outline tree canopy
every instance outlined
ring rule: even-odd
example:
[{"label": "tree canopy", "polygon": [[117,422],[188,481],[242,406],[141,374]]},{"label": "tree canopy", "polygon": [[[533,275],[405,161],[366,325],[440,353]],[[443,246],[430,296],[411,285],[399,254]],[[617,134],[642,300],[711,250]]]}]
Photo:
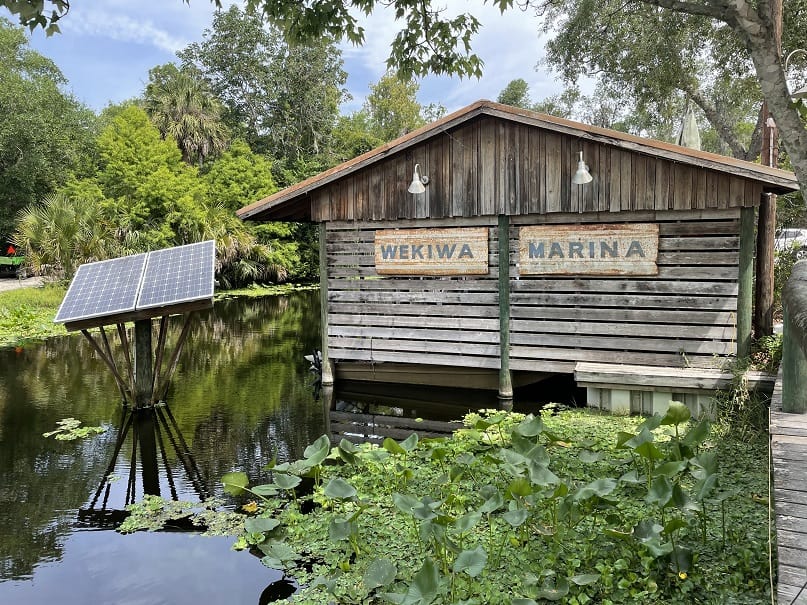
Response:
[{"label": "tree canopy", "polygon": [[0,150],[0,240],[11,233],[16,213],[32,202],[50,193],[73,173],[88,170],[89,160],[94,154],[95,115],[62,89],[67,80],[51,60],[30,49],[23,30],[0,17]]}]

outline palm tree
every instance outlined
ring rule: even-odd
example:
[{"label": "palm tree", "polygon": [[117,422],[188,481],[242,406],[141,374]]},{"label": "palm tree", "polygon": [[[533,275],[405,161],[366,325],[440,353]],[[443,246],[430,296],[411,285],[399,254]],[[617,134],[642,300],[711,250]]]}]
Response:
[{"label": "palm tree", "polygon": [[11,240],[25,253],[26,259],[37,273],[54,275],[69,280],[81,264],[115,256],[119,249],[111,227],[101,206],[89,198],[72,197],[62,194],[53,194],[21,211],[17,220],[17,230]]},{"label": "palm tree", "polygon": [[183,160],[189,164],[197,162],[200,166],[206,158],[217,154],[225,149],[228,141],[228,131],[221,118],[223,107],[209,91],[205,82],[190,70],[180,70],[173,63],[154,68],[150,72],[150,81],[146,88],[145,97],[145,109],[163,137],[175,140],[182,153]]}]

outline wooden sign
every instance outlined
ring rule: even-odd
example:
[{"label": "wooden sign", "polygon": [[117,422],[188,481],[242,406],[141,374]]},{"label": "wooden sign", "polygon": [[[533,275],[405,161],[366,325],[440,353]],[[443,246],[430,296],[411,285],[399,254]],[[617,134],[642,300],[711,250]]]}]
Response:
[{"label": "wooden sign", "polygon": [[488,228],[479,228],[379,230],[375,232],[375,265],[377,273],[383,275],[429,275],[434,276],[457,275],[488,275]]},{"label": "wooden sign", "polygon": [[521,227],[519,234],[519,273],[523,275],[657,275],[658,237],[658,224],[593,224],[589,225],[546,225]]}]

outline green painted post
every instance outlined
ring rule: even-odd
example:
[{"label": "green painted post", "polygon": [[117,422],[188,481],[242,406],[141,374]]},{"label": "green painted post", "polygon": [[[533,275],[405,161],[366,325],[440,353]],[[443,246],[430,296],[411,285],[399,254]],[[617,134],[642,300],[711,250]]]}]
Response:
[{"label": "green painted post", "polygon": [[498,224],[499,260],[498,264],[499,280],[498,284],[499,290],[500,345],[500,368],[498,397],[502,407],[512,407],[513,392],[509,360],[510,346],[510,281],[509,274],[510,270],[509,237],[509,216],[503,214],[498,216]]},{"label": "green painted post", "polygon": [[321,341],[322,385],[330,385],[334,384],[334,373],[328,355],[328,284],[326,224],[322,221],[319,225],[319,261],[320,283],[321,325],[322,343]]},{"label": "green painted post", "polygon": [[782,411],[788,413],[807,413],[807,372],[807,359],[798,338],[797,333],[790,319],[790,312],[785,307],[784,311],[783,334],[782,375]]},{"label": "green painted post", "polygon": [[784,315],[782,369],[782,412],[802,414],[807,412],[807,261],[800,261],[795,264],[782,293],[782,303]]},{"label": "green painted post", "polygon": [[135,320],[134,327],[135,353],[134,367],[135,383],[134,408],[146,408],[151,404],[153,379],[152,350],[152,326],[151,319]]},{"label": "green painted post", "polygon": [[755,239],[754,233],[754,207],[741,208],[740,233],[739,268],[737,310],[737,359],[749,357],[751,349],[751,325],[753,309],[752,301],[753,283],[753,274]]}]

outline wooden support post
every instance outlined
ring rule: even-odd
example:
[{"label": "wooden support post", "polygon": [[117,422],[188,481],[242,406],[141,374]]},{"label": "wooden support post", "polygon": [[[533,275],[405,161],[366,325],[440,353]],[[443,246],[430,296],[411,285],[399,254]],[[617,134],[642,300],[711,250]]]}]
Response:
[{"label": "wooden support post", "polygon": [[135,384],[134,405],[135,409],[146,407],[150,405],[152,397],[153,369],[152,352],[152,323],[150,319],[135,321],[135,353],[134,358]]},{"label": "wooden support post", "polygon": [[754,317],[754,332],[757,338],[773,334],[774,284],[774,249],[776,214],[776,195],[762,195],[759,213],[757,235],[755,299],[756,303]]},{"label": "wooden support post", "polygon": [[161,379],[159,383],[159,387],[153,395],[154,401],[158,402],[165,399],[168,389],[170,385],[170,381],[175,371],[179,356],[190,331],[191,321],[193,316],[190,313],[186,315],[184,324],[176,344],[165,374]]},{"label": "wooden support post", "polygon": [[157,446],[155,435],[154,408],[138,410],[134,412],[134,421],[136,426],[137,442],[133,447],[139,447],[140,453],[141,473],[144,495],[160,495],[159,469],[158,465]]},{"label": "wooden support post", "polygon": [[503,214],[498,216],[498,272],[500,335],[500,366],[498,398],[502,407],[508,407],[512,406],[513,392],[509,360],[510,346],[510,287],[509,216]]},{"label": "wooden support post", "polygon": [[165,347],[168,321],[168,316],[161,316],[158,341],[152,378],[151,397],[151,406],[159,402],[154,398],[157,393],[157,380],[159,377],[161,372],[163,356]]},{"label": "wooden support post", "polygon": [[738,291],[737,306],[737,359],[749,357],[751,349],[751,330],[754,252],[754,207],[743,207],[741,211]]},{"label": "wooden support post", "polygon": [[784,310],[782,365],[782,411],[786,413],[793,413],[802,414],[807,413],[807,358],[798,337],[799,332],[794,327],[789,311],[786,306]]},{"label": "wooden support post", "polygon": [[90,333],[86,330],[81,330],[81,332],[91,345],[102,360],[110,369],[117,383],[124,402],[127,400],[127,394],[131,394],[128,390],[126,385],[119,373],[113,357],[109,358],[101,348],[95,341]]},{"label": "wooden support post", "polygon": [[124,358],[126,362],[127,369],[129,380],[129,389],[131,393],[134,393],[134,367],[132,361],[129,342],[126,329],[124,323],[118,323],[116,325],[121,344],[124,354]]},{"label": "wooden support post", "polygon": [[319,261],[320,279],[321,331],[322,335],[321,342],[321,354],[322,376],[321,381],[323,385],[334,385],[334,374],[328,353],[328,276],[327,253],[327,241],[326,224],[322,221],[319,225]]}]

